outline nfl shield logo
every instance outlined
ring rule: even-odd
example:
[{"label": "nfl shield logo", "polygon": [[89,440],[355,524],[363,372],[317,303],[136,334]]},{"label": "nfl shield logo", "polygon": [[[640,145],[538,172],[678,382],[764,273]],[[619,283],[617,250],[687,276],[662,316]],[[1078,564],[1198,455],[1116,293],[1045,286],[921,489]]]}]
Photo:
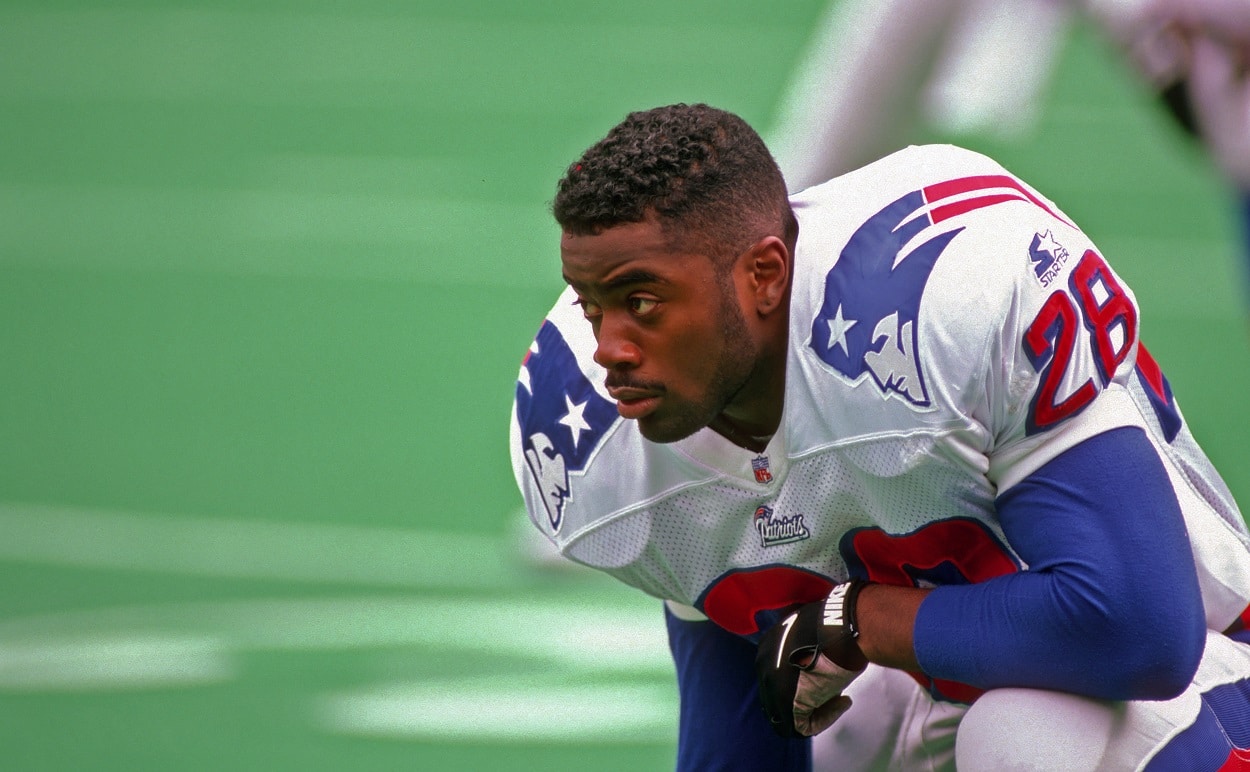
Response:
[{"label": "nfl shield logo", "polygon": [[769,461],[767,456],[759,456],[751,461],[751,463],[755,478],[758,483],[765,484],[771,482],[773,478],[769,470]]}]

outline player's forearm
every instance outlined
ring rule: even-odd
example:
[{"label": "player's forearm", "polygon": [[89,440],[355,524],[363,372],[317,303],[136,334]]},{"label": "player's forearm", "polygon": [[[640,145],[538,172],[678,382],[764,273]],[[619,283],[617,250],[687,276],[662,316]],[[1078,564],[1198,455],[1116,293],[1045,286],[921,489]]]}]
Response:
[{"label": "player's forearm", "polygon": [[860,648],[869,661],[882,666],[915,671],[921,670],[914,651],[913,634],[915,620],[920,604],[929,591],[923,589],[870,584],[861,591],[858,598],[856,617],[860,635],[858,641]]},{"label": "player's forearm", "polygon": [[923,671],[934,678],[961,682],[984,689],[1006,686],[1054,689],[1102,699],[1125,700],[1172,699],[1191,682],[1207,639],[1203,602],[1191,551],[1175,547],[1187,541],[1183,514],[1160,457],[1142,429],[1120,428],[1099,434],[1067,450],[1000,495],[996,505],[1005,535],[1030,570],[1003,575],[975,584],[942,586],[929,593],[913,618],[914,649]]}]

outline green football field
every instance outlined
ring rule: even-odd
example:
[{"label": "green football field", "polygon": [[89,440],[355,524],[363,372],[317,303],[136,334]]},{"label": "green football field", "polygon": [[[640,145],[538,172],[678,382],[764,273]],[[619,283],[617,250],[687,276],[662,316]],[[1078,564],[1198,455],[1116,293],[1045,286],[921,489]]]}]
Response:
[{"label": "green football field", "polygon": [[[0,7],[0,664],[0,770],[630,770],[671,768],[675,750],[675,693],[658,604],[592,575],[535,570],[518,553],[519,502],[508,463],[507,428],[514,380],[521,357],[560,285],[555,228],[545,210],[562,168],[629,110],[677,101],[704,101],[739,112],[766,134],[823,2],[505,2],[498,0],[269,0],[9,0]],[[1191,425],[1242,502],[1250,500],[1242,394],[1250,377],[1250,347],[1235,226],[1217,174],[1178,135],[1121,64],[1088,32],[1073,32],[1032,135],[1013,140],[943,136],[990,152],[1049,196],[1089,231],[1141,300],[1143,337],[1169,377]]]}]

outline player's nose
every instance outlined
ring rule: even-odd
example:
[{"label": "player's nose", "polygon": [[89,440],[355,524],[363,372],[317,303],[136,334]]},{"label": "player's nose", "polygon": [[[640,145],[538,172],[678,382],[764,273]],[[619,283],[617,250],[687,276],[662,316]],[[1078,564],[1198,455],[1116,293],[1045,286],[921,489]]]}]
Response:
[{"label": "player's nose", "polygon": [[605,314],[597,331],[597,345],[593,358],[596,363],[608,369],[627,368],[637,367],[641,362],[642,351],[636,343],[628,336],[626,326],[618,323]]}]

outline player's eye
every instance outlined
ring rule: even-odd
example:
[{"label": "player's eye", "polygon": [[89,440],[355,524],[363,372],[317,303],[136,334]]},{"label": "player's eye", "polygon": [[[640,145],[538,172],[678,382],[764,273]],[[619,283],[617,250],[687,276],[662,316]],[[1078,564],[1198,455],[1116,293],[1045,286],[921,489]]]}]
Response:
[{"label": "player's eye", "polygon": [[630,297],[628,301],[631,312],[637,316],[643,316],[651,312],[659,304],[657,299],[635,295]]},{"label": "player's eye", "polygon": [[588,319],[595,319],[602,315],[602,309],[598,304],[579,297],[573,303],[581,307],[584,317]]}]

